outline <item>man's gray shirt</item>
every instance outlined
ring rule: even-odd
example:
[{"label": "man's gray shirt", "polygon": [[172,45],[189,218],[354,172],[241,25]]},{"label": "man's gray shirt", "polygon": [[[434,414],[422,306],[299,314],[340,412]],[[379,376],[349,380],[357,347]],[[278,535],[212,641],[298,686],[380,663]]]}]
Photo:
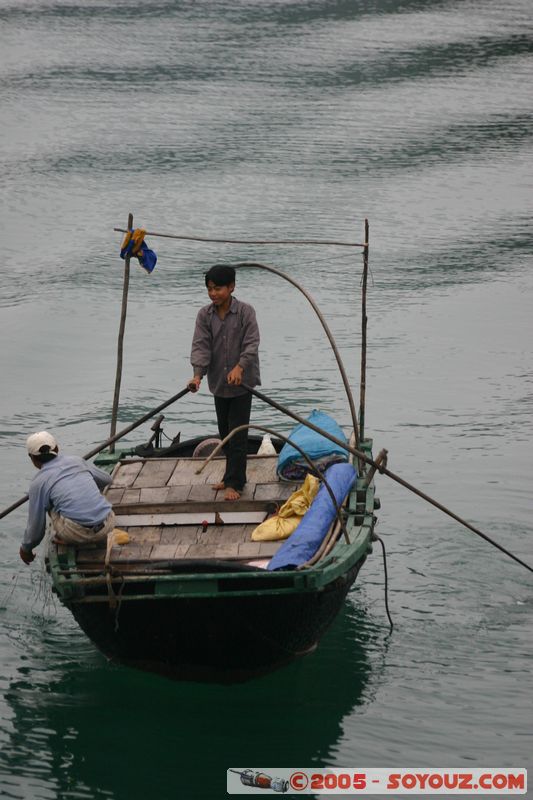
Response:
[{"label": "man's gray shirt", "polygon": [[242,382],[252,387],[260,384],[260,376],[258,351],[260,337],[255,312],[252,306],[232,297],[231,304],[224,320],[220,319],[212,303],[200,309],[197,316],[191,351],[191,361],[195,376],[203,376],[207,374],[209,390],[215,395],[221,397],[232,397],[244,394],[246,390],[241,386],[229,385],[227,381],[227,375],[238,363],[243,369]]}]

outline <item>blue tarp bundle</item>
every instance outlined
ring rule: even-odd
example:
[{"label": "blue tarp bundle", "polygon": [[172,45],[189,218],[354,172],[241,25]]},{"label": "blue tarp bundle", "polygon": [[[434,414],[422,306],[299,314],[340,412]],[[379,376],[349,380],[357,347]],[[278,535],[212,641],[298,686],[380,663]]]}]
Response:
[{"label": "blue tarp bundle", "polygon": [[[267,570],[292,569],[306,562],[317,552],[336,515],[336,510],[329,493],[323,484],[311,505],[296,530],[281,546],[268,564]],[[323,475],[328,482],[339,505],[340,506],[357,479],[357,473],[353,465],[346,463],[331,465]]]},{"label": "blue tarp bundle", "polygon": [[[349,460],[347,450],[335,444],[325,437],[302,424],[298,424],[290,434],[289,439],[294,442],[302,449],[321,471],[331,464]],[[291,480],[302,480],[309,469],[308,464],[296,448],[286,443],[279,454],[277,472],[280,477]],[[313,410],[307,418],[308,421],[344,442],[348,441],[343,431],[334,419],[323,411]]]}]

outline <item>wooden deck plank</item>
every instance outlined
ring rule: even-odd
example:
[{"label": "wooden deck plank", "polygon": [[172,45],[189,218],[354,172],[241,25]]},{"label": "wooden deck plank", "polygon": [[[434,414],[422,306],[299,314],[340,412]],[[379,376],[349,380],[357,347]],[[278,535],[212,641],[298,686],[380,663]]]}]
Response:
[{"label": "wooden deck plank", "polygon": [[162,529],[161,538],[161,544],[186,544],[188,545],[197,543],[200,528],[195,525],[190,526],[173,526]]},{"label": "wooden deck plank", "polygon": [[167,503],[176,503],[183,502],[187,501],[190,491],[190,486],[185,485],[181,486],[171,486],[167,487],[168,490]]},{"label": "wooden deck plank", "polygon": [[205,476],[203,473],[196,477],[194,481],[192,479],[199,464],[198,460],[186,459],[180,459],[174,462],[174,467],[166,483],[169,486],[184,485],[190,485],[193,483],[205,483]]},{"label": "wooden deck plank", "polygon": [[260,543],[247,541],[247,542],[239,544],[238,549],[238,553],[240,557],[252,558],[260,556],[260,548],[259,550]]},{"label": "wooden deck plank", "polygon": [[168,543],[170,544],[161,544],[153,547],[151,555],[151,560],[171,560],[177,558],[186,558],[190,545],[184,544]]},{"label": "wooden deck plank", "polygon": [[207,559],[214,557],[215,548],[211,545],[207,544],[194,544],[189,547],[186,558],[190,559],[194,558]]},{"label": "wooden deck plank", "polygon": [[280,546],[282,542],[280,541],[273,542],[259,542],[260,546],[259,551],[261,557],[272,557],[276,553]]},{"label": "wooden deck plank", "polygon": [[[218,511],[221,515],[234,513],[242,514],[246,512],[260,514],[261,512],[266,513],[269,503],[265,501],[244,500],[233,502],[212,500],[201,502],[192,500],[183,502],[156,504],[143,503],[122,505],[115,505],[114,510],[117,517],[136,517],[142,515],[151,516],[155,515],[164,516],[175,514],[195,514],[201,521],[206,514]],[[138,519],[135,524],[141,524]]]},{"label": "wooden deck plank", "polygon": [[195,473],[202,465],[203,461],[196,459],[192,462],[195,464],[194,469],[194,473],[197,478],[203,478],[203,483],[212,484],[222,481],[225,470],[225,459],[215,459],[205,466],[203,470],[198,474]]},{"label": "wooden deck plank", "polygon": [[227,544],[230,543],[242,543],[248,540],[249,538],[246,525],[228,525],[223,528],[221,539],[221,543]]},{"label": "wooden deck plank", "polygon": [[280,483],[275,484],[271,483],[261,483],[256,485],[254,496],[255,501],[283,502],[289,498],[291,494],[299,488],[299,484],[294,484],[288,485]]},{"label": "wooden deck plank", "polygon": [[248,526],[241,524],[234,524],[230,525],[222,525],[220,526],[210,525],[205,533],[200,527],[198,533],[198,543],[214,544],[212,545],[239,543],[246,541],[249,537],[247,530]]},{"label": "wooden deck plank", "polygon": [[174,557],[178,559],[185,558],[186,558],[190,547],[190,545],[185,543],[182,543],[177,545]]},{"label": "wooden deck plank", "polygon": [[121,463],[116,469],[113,475],[112,483],[110,487],[112,489],[123,487],[131,487],[143,467],[143,462],[134,462],[132,463]]},{"label": "wooden deck plank", "polygon": [[133,484],[133,488],[159,488],[165,485],[167,481],[174,469],[174,459],[154,459],[145,462],[139,474],[136,478]]},{"label": "wooden deck plank", "polygon": [[123,493],[122,501],[121,502],[125,504],[136,504],[140,502],[140,489],[125,489]]},{"label": "wooden deck plank", "polygon": [[122,497],[124,493],[124,489],[120,488],[111,488],[107,487],[104,493],[108,501],[113,505],[120,502]]},{"label": "wooden deck plank", "polygon": [[215,546],[214,553],[214,557],[221,559],[230,558],[234,558],[238,556],[238,545],[234,543],[228,543],[226,544],[220,544]]},{"label": "wooden deck plank", "polygon": [[277,457],[272,456],[261,459],[247,461],[247,478],[250,483],[278,483],[278,478],[276,473]]},{"label": "wooden deck plank", "polygon": [[202,484],[192,485],[188,498],[188,501],[193,502],[203,502],[212,501],[216,494],[211,485],[207,485],[204,483]]},{"label": "wooden deck plank", "polygon": [[140,488],[140,497],[139,502],[145,504],[149,503],[154,504],[166,504],[170,490],[168,487],[160,487],[156,488]]},{"label": "wooden deck plank", "polygon": [[146,527],[134,528],[129,528],[127,532],[132,543],[145,544],[160,544],[162,533],[162,528],[158,526],[144,526]]}]

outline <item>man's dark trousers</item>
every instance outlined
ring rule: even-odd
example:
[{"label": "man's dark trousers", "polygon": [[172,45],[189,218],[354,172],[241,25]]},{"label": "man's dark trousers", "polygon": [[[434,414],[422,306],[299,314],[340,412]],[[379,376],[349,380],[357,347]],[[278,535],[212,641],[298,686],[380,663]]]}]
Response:
[{"label": "man's dark trousers", "polygon": [[[219,434],[223,440],[230,431],[241,425],[247,425],[250,419],[252,396],[250,392],[232,397],[214,396]],[[226,468],[223,480],[226,488],[230,487],[238,491],[242,490],[246,482],[246,473],[248,428],[233,436],[223,449],[226,456]]]}]

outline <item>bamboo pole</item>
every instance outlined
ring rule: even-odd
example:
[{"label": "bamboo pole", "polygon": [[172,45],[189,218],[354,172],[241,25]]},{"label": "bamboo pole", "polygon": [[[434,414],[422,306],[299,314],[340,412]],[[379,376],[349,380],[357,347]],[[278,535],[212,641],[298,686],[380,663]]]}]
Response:
[{"label": "bamboo pole", "polygon": [[[121,314],[117,347],[117,358],[115,384],[112,411],[110,433],[111,438],[115,435],[117,423],[119,400],[122,374],[123,354],[123,345],[125,329],[127,310],[128,295],[130,271],[130,257],[128,254],[125,259]],[[128,230],[133,229],[133,216],[131,211],[128,216]],[[114,453],[114,443],[110,445],[110,452]]]},{"label": "bamboo pole", "polygon": [[360,389],[359,426],[360,440],[364,441],[365,415],[366,383],[366,366],[367,344],[367,314],[366,299],[367,289],[368,267],[369,241],[369,226],[368,219],[365,219],[365,244],[363,252],[362,300],[362,321],[361,350],[361,366]]},{"label": "bamboo pole", "polygon": [[[364,243],[348,242],[329,240],[313,240],[315,239],[303,240],[288,239],[284,240],[263,240],[241,239],[214,238],[186,235],[181,235],[160,233],[152,231],[147,231],[145,236],[153,236],[157,237],[211,243],[244,244],[266,245],[279,244],[304,245],[323,245],[349,247],[359,247],[364,248]],[[115,227],[113,230],[117,232],[126,233],[125,229]]]}]

